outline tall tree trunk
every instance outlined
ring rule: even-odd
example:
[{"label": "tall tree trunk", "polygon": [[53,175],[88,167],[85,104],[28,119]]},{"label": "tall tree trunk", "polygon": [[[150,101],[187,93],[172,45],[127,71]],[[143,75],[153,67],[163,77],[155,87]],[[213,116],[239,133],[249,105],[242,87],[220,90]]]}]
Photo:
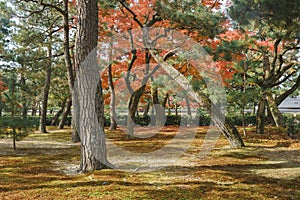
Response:
[{"label": "tall tree trunk", "polygon": [[229,142],[231,147],[235,148],[239,147],[243,147],[245,146],[243,141],[238,131],[230,119],[224,116],[224,115],[213,103],[206,95],[199,92],[198,93],[202,100],[204,104],[204,110],[210,114],[215,125],[222,133],[227,139]]},{"label": "tall tree trunk", "polygon": [[147,102],[147,103],[145,107],[145,111],[144,109],[143,116],[144,118],[147,117],[147,116],[149,112],[150,106],[150,102]]},{"label": "tall tree trunk", "polygon": [[190,117],[192,114],[190,104],[189,98],[186,96],[185,98],[187,106],[187,113]]},{"label": "tall tree trunk", "polygon": [[175,103],[175,116],[178,116],[178,105],[179,104]]},{"label": "tall tree trunk", "polygon": [[[158,88],[155,86],[153,86],[152,90],[152,94],[153,106],[155,110],[156,114],[155,119],[155,125],[158,126],[164,126],[166,120],[165,111],[164,107],[162,106],[159,100],[158,93]],[[163,101],[162,103],[164,103]]]},{"label": "tall tree trunk", "polygon": [[[77,8],[77,20],[78,18],[76,41],[76,62],[75,64],[77,72],[77,86],[73,94],[73,98],[79,101],[73,101],[74,105],[74,111],[75,115],[79,120],[75,122],[81,124],[76,124],[81,140],[81,155],[80,172],[87,172],[110,167],[110,166],[107,160],[104,128],[98,121],[102,116],[97,116],[96,107],[102,107],[103,101],[98,101],[101,95],[99,93],[99,89],[101,89],[101,81],[99,80],[100,74],[98,69],[96,48],[98,39],[98,1],[90,0],[76,0]],[[95,101],[95,96],[98,99]]]},{"label": "tall tree trunk", "polygon": [[95,108],[98,122],[100,126],[100,128],[102,128],[103,133],[104,131],[105,124],[104,107],[104,102],[103,95],[102,84],[101,79],[100,79],[97,85],[97,87],[95,99]]},{"label": "tall tree trunk", "polygon": [[[64,44],[63,42],[64,50],[64,56],[65,64],[67,69],[68,79],[69,88],[72,96],[72,103],[75,108],[77,105],[77,99],[73,99],[74,95],[75,97],[74,90],[74,85],[76,73],[75,74],[75,69],[76,67],[74,66],[75,62],[75,58],[73,55],[73,65],[72,62],[72,58],[70,52],[70,43],[69,16],[69,7],[68,9],[69,2],[68,0],[64,0],[64,7],[63,11],[60,11],[63,16],[64,30]],[[72,142],[76,143],[80,142],[80,138],[79,134],[77,130],[79,125],[78,120],[79,122],[78,115],[74,112],[73,111],[72,120],[72,124],[73,128],[72,135]]]},{"label": "tall tree trunk", "polygon": [[32,109],[31,112],[31,116],[36,116],[37,112],[37,105],[35,105],[37,104],[33,105],[31,109]]},{"label": "tall tree trunk", "polygon": [[246,77],[247,69],[248,68],[245,60],[243,63],[243,89],[242,106],[242,128],[244,136],[246,137],[247,135],[245,124],[245,114],[246,98],[246,87],[247,75]]},{"label": "tall tree trunk", "polygon": [[270,111],[276,126],[279,127],[285,127],[285,124],[284,119],[282,114],[279,110],[277,105],[275,99],[273,98],[271,93],[268,93],[266,97],[268,104],[269,109],[270,107]]},{"label": "tall tree trunk", "polygon": [[108,67],[108,80],[110,92],[110,126],[109,130],[116,130],[117,126],[116,118],[115,101],[115,91],[113,83],[112,69],[112,65],[110,64]]},{"label": "tall tree trunk", "polygon": [[64,99],[61,104],[60,108],[52,119],[51,122],[51,126],[56,126],[58,124],[59,118],[63,112],[64,111],[67,99]]},{"label": "tall tree trunk", "polygon": [[49,39],[50,43],[48,47],[48,62],[46,72],[46,79],[44,88],[43,92],[42,107],[40,119],[40,133],[47,133],[46,127],[47,111],[48,99],[50,87],[51,80],[52,66],[52,46],[51,42],[52,38],[51,35]]},{"label": "tall tree trunk", "polygon": [[38,116],[40,116],[41,118],[42,113],[42,109],[40,103],[38,105]]},{"label": "tall tree trunk", "polygon": [[265,105],[266,103],[264,95],[263,95],[260,100],[258,106],[257,114],[256,119],[256,133],[259,134],[264,134],[265,120],[265,109],[266,105]]},{"label": "tall tree trunk", "polygon": [[26,91],[25,87],[26,85],[26,81],[23,71],[24,73],[25,67],[23,63],[21,65],[22,69],[20,83],[20,87],[22,91],[22,118],[25,119],[26,119],[27,115],[27,109],[28,111],[27,105],[26,98],[24,94]]},{"label": "tall tree trunk", "polygon": [[72,102],[72,98],[70,97],[68,97],[66,104],[66,109],[64,113],[63,114],[62,118],[59,123],[58,127],[59,129],[63,129],[67,120],[67,118],[70,114],[71,112]]},{"label": "tall tree trunk", "polygon": [[127,134],[128,137],[133,137],[134,133],[134,120],[138,105],[140,98],[141,97],[143,93],[145,88],[145,84],[142,86],[137,90],[132,93],[130,99],[128,109],[127,126],[128,133]]}]

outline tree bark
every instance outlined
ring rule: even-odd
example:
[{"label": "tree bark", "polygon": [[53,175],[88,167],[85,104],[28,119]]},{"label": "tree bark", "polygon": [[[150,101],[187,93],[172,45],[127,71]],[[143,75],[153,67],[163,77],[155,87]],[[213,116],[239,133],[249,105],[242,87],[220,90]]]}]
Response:
[{"label": "tree bark", "polygon": [[26,98],[24,94],[26,91],[25,86],[26,88],[26,81],[23,71],[24,73],[24,69],[25,67],[23,63],[21,65],[22,69],[20,83],[20,87],[22,91],[23,95],[22,93],[22,118],[25,119],[26,119],[27,115],[27,111],[28,111],[27,105]]},{"label": "tree bark", "polygon": [[97,85],[97,87],[95,99],[95,108],[98,122],[100,126],[100,128],[102,128],[103,133],[104,131],[105,124],[104,107],[104,102],[103,95],[102,84],[101,79],[100,79]]},{"label": "tree bark", "polygon": [[278,107],[285,99],[299,88],[300,84],[300,75],[299,75],[294,85],[288,90],[276,98],[276,103]]},{"label": "tree bark", "polygon": [[[74,66],[75,62],[75,58],[71,56],[70,51],[70,36],[69,31],[70,33],[69,26],[69,7],[68,9],[69,2],[68,0],[64,0],[64,9],[59,11],[62,15],[63,17],[64,37],[63,43],[64,49],[64,56],[65,64],[67,69],[68,77],[68,81],[69,87],[73,99],[74,94],[74,85],[76,73],[75,74],[75,69],[76,67]],[[73,128],[72,135],[72,142],[76,143],[81,141],[80,140],[79,134],[77,130],[79,125],[78,121],[80,121],[74,117],[78,117],[75,113],[72,117],[72,124]],[[71,100],[74,107],[78,104],[77,103],[76,98]],[[72,63],[72,57],[74,62]]]},{"label": "tree bark", "polygon": [[32,108],[31,116],[36,116],[37,112],[37,106],[35,105],[33,105]]},{"label": "tree bark", "polygon": [[102,107],[103,102],[94,99],[99,95],[100,100],[102,95],[98,93],[101,88],[101,82],[99,79],[100,75],[97,63],[97,54],[96,50],[98,38],[98,5],[97,1],[91,0],[76,0],[77,8],[77,15],[78,21],[75,47],[76,47],[76,60],[75,65],[77,72],[77,82],[76,88],[73,94],[74,104],[74,111],[76,119],[76,127],[79,132],[81,143],[81,155],[80,172],[87,172],[111,167],[107,161],[104,127],[97,122],[102,117],[98,115],[95,109],[96,108]]},{"label": "tree bark", "polygon": [[258,106],[257,114],[256,119],[257,123],[256,128],[256,133],[259,134],[264,134],[265,120],[265,109],[266,105],[264,104],[266,104],[264,95],[263,95],[260,100]]},{"label": "tree bark", "polygon": [[275,99],[273,98],[271,93],[269,93],[266,95],[267,103],[268,101],[268,106],[270,110],[272,116],[276,126],[279,127],[285,127],[285,124],[284,119],[282,114],[279,110],[277,105]]},{"label": "tree bark", "polygon": [[115,101],[115,91],[113,83],[112,69],[112,65],[110,64],[108,67],[108,81],[110,92],[110,126],[109,130],[116,130],[117,126],[116,118]]},{"label": "tree bark", "polygon": [[187,113],[190,117],[192,115],[190,103],[189,98],[186,96],[185,98],[187,106]]},{"label": "tree bark", "polygon": [[58,124],[59,118],[63,112],[65,108],[66,102],[68,100],[64,99],[61,104],[60,108],[52,119],[51,122],[51,126],[56,126]]},{"label": "tree bark", "polygon": [[[152,95],[153,105],[156,113],[155,120],[155,125],[158,126],[164,126],[166,120],[165,119],[166,115],[165,117],[165,110],[164,108],[161,104],[159,100],[158,93],[158,88],[155,86],[153,86],[152,91]],[[161,103],[164,104],[164,102]]]},{"label": "tree bark", "polygon": [[143,93],[145,88],[145,84],[144,84],[137,90],[132,93],[130,99],[128,109],[127,126],[128,131],[127,136],[129,137],[133,137],[134,133],[134,119],[137,109],[140,97],[141,97]]},{"label": "tree bark", "polygon": [[71,112],[72,103],[72,99],[73,98],[69,97],[66,103],[66,109],[64,113],[63,114],[62,118],[59,123],[58,127],[59,129],[63,129],[65,125],[67,118],[70,114]]},{"label": "tree bark", "polygon": [[52,47],[51,42],[52,38],[50,35],[49,41],[50,39],[50,43],[48,47],[48,63],[46,71],[46,79],[44,88],[43,92],[42,107],[40,119],[40,133],[47,133],[46,127],[47,109],[48,103],[48,99],[50,87],[51,80],[52,66]]},{"label": "tree bark", "polygon": [[201,94],[199,91],[198,93],[202,100],[204,104],[204,108],[206,112],[210,113],[210,115],[215,125],[222,133],[227,139],[229,141],[230,145],[232,148],[243,147],[245,146],[243,141],[238,131],[234,125],[233,125],[232,121],[225,117],[223,113],[218,109],[217,108],[205,94]]}]

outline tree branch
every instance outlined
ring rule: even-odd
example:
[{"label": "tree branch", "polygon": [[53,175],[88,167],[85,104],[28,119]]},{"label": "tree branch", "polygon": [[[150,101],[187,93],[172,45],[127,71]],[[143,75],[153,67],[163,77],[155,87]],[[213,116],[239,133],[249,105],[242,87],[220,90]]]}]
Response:
[{"label": "tree branch", "polygon": [[124,3],[124,0],[120,0],[122,1],[119,1],[122,6],[129,12],[133,15],[133,19],[142,29],[144,27],[142,23],[137,19],[137,15]]},{"label": "tree branch", "polygon": [[300,75],[298,75],[298,77],[294,85],[288,90],[279,96],[275,99],[277,105],[280,105],[283,101],[284,100],[295,91],[299,88],[300,84]]}]

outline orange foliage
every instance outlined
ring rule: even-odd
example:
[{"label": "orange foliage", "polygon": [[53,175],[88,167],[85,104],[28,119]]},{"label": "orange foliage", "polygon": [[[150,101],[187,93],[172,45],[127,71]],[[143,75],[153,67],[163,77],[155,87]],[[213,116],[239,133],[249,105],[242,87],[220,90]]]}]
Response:
[{"label": "orange foliage", "polygon": [[0,92],[2,92],[8,89],[8,88],[3,81],[0,81]]}]

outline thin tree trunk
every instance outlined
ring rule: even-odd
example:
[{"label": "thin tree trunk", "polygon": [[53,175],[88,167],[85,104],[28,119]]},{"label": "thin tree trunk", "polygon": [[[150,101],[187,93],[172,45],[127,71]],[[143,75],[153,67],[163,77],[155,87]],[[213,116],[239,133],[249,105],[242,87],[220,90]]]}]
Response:
[{"label": "thin tree trunk", "polygon": [[47,133],[46,126],[47,111],[48,101],[49,92],[50,88],[52,68],[52,47],[51,42],[52,38],[50,35],[49,41],[50,39],[50,43],[48,47],[48,63],[46,71],[46,79],[44,88],[43,92],[42,107],[40,119],[40,132],[43,133]]},{"label": "thin tree trunk", "polygon": [[12,128],[13,134],[13,148],[15,152],[17,150],[16,145],[16,128],[14,127]]},{"label": "thin tree trunk", "polygon": [[38,104],[38,115],[41,116],[42,114],[42,109],[40,104]]},{"label": "thin tree trunk", "polygon": [[35,104],[32,108],[31,115],[32,116],[36,116],[37,113],[37,109]]},{"label": "thin tree trunk", "polygon": [[190,104],[189,98],[186,96],[185,98],[187,106],[187,113],[190,117],[192,114]]},{"label": "thin tree trunk", "polygon": [[25,119],[27,118],[28,108],[27,109],[27,104],[25,103],[23,103],[22,106],[23,107],[22,112],[22,118]]},{"label": "thin tree trunk", "polygon": [[255,101],[253,104],[252,114],[255,115],[256,113],[256,107],[257,103]]},{"label": "thin tree trunk", "polygon": [[52,119],[51,122],[51,126],[56,126],[58,123],[59,118],[63,112],[65,108],[66,102],[68,100],[64,99],[61,104],[60,108]]},{"label": "thin tree trunk", "polygon": [[243,75],[243,92],[242,107],[242,128],[244,136],[247,137],[247,134],[245,124],[245,113],[246,97],[246,86],[247,76],[246,78],[247,68],[246,61],[244,61],[244,65],[242,66],[244,66]]},{"label": "thin tree trunk", "polygon": [[159,101],[158,94],[158,88],[154,86],[154,88],[152,88],[152,95],[153,105],[156,113],[155,120],[155,125],[158,126],[164,126],[166,120],[165,119],[165,112],[164,108]]},{"label": "thin tree trunk", "polygon": [[27,115],[27,109],[28,111],[26,100],[24,93],[26,92],[25,89],[26,81],[23,71],[24,73],[25,68],[24,70],[25,67],[23,63],[21,64],[22,70],[21,74],[20,85],[22,87],[20,87],[22,91],[22,118],[25,119],[26,119]]},{"label": "thin tree trunk", "polygon": [[65,125],[67,118],[70,114],[71,112],[72,103],[72,99],[73,98],[69,97],[66,103],[66,109],[64,113],[63,114],[62,118],[59,123],[58,127],[59,129],[63,129]]},{"label": "thin tree trunk", "polygon": [[216,107],[206,95],[198,92],[204,104],[204,108],[206,112],[210,113],[210,114],[215,125],[217,127],[221,130],[222,134],[226,137],[230,144],[231,148],[243,147],[245,146],[243,141],[238,131],[229,118],[225,117],[223,113],[219,110]]},{"label": "thin tree trunk", "polygon": [[[60,11],[63,16],[64,32],[64,44],[63,42],[64,50],[64,56],[65,64],[67,69],[68,77],[68,82],[70,91],[72,96],[72,101],[73,107],[77,107],[77,99],[73,99],[74,96],[76,96],[74,93],[74,86],[76,73],[75,72],[75,68],[74,63],[75,65],[75,58],[73,54],[73,63],[72,65],[72,58],[70,52],[70,36],[69,31],[70,33],[69,26],[69,7],[68,9],[69,2],[68,0],[64,0],[64,7],[63,11]],[[80,138],[79,134],[77,130],[79,125],[78,121],[79,121],[78,117],[80,117],[75,113],[77,112],[73,112],[72,119],[72,124],[73,128],[72,135],[72,142],[76,143],[80,142]]]},{"label": "thin tree trunk", "polygon": [[108,67],[108,80],[110,92],[110,126],[109,130],[116,130],[117,126],[116,118],[115,101],[115,92],[113,82],[112,70],[112,66],[111,63]]}]

